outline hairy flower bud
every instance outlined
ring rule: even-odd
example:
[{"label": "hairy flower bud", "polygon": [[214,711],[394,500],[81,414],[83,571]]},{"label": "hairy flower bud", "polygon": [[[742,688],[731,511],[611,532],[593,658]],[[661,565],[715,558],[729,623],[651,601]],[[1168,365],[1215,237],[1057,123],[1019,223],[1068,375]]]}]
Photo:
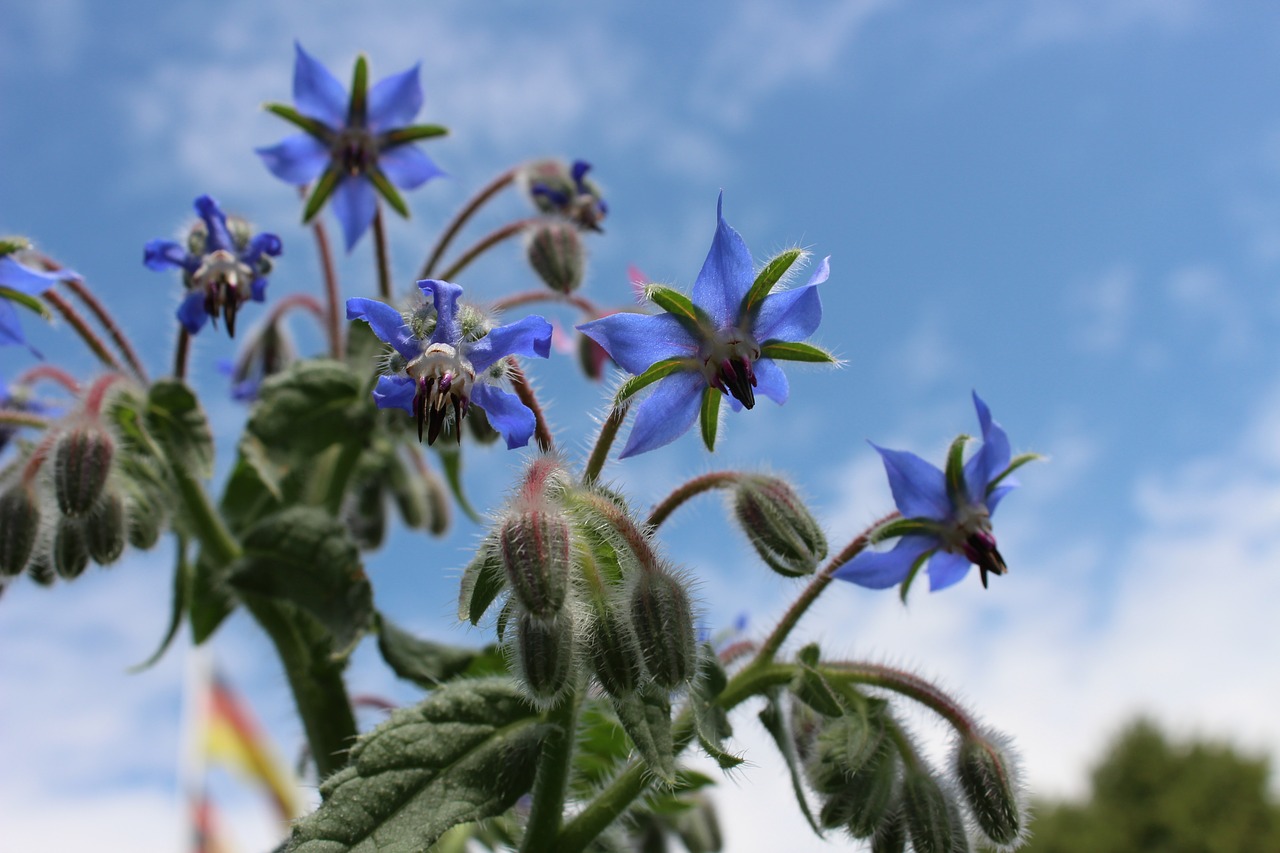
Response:
[{"label": "hairy flower bud", "polygon": [[145,495],[140,489],[130,495],[127,529],[127,537],[129,545],[142,550],[150,550],[158,541],[164,526],[165,514],[162,507],[154,497]]},{"label": "hairy flower bud", "polygon": [[109,473],[114,451],[113,441],[105,431],[95,426],[80,426],[59,438],[55,452],[55,490],[60,509],[65,516],[79,516],[89,512],[101,494]]},{"label": "hairy flower bud", "polygon": [[504,569],[516,597],[529,613],[543,619],[553,618],[564,606],[570,582],[570,529],[567,519],[560,513],[545,505],[535,505],[518,509],[505,520],[499,530],[499,545]]},{"label": "hairy flower bud", "polygon": [[108,491],[84,519],[83,524],[88,554],[98,565],[108,565],[116,561],[124,551],[126,535],[126,523],[123,499],[115,491]]},{"label": "hairy flower bud", "polygon": [[49,587],[57,581],[57,575],[52,564],[52,555],[44,549],[35,551],[32,556],[27,566],[28,574],[34,582],[43,587]]},{"label": "hairy flower bud", "polygon": [[806,768],[811,783],[823,799],[819,820],[826,827],[844,826],[854,838],[871,838],[891,814],[891,807],[897,784],[899,755],[886,732],[883,703],[871,705],[865,712],[851,712],[826,722],[816,740]]},{"label": "hairy flower bud", "polygon": [[550,289],[558,293],[567,294],[577,290],[582,284],[585,267],[585,250],[577,227],[565,221],[549,220],[533,225],[526,247],[526,256],[533,270]]},{"label": "hairy flower bud", "polygon": [[643,659],[635,632],[625,612],[607,602],[598,602],[595,607],[594,620],[588,643],[590,661],[597,679],[603,689],[613,697],[625,696],[635,689],[643,675]]},{"label": "hairy flower bud", "polygon": [[878,828],[872,839],[871,853],[905,853],[907,836],[905,825],[899,816],[895,814]]},{"label": "hairy flower bud", "polygon": [[89,558],[88,542],[84,524],[81,519],[63,516],[58,522],[53,544],[53,566],[59,576],[70,581],[80,576],[88,566]]},{"label": "hairy flower bud", "polygon": [[937,779],[924,767],[908,765],[902,781],[902,816],[914,850],[920,853],[959,853],[970,849],[967,833],[954,795],[942,787]]},{"label": "hairy flower bud", "polygon": [[39,530],[40,514],[38,505],[29,490],[18,484],[0,495],[0,575],[11,577],[21,573],[26,566],[32,554]]},{"label": "hairy flower bud", "polygon": [[666,689],[675,689],[685,683],[693,673],[696,665],[696,642],[689,595],[681,582],[667,571],[649,570],[639,573],[631,597],[631,619],[648,670],[655,683]]},{"label": "hairy flower bud", "polygon": [[979,828],[993,844],[1013,847],[1020,839],[1025,825],[1022,816],[1017,763],[999,736],[978,734],[959,739],[954,759],[955,772],[960,784],[960,788]]},{"label": "hairy flower bud", "polygon": [[827,553],[827,543],[821,527],[789,484],[779,478],[751,475],[742,478],[735,491],[733,499],[734,514],[760,557],[771,568],[788,578],[812,574]]},{"label": "hairy flower bud", "polygon": [[385,537],[387,526],[387,512],[382,479],[378,476],[370,476],[361,480],[344,501],[342,519],[360,549],[373,550],[380,547]]},{"label": "hairy flower bud", "polygon": [[516,623],[515,641],[513,647],[517,671],[536,702],[551,706],[571,681],[574,670],[574,629],[571,614],[566,611],[549,620],[539,618],[527,612],[521,612]]}]

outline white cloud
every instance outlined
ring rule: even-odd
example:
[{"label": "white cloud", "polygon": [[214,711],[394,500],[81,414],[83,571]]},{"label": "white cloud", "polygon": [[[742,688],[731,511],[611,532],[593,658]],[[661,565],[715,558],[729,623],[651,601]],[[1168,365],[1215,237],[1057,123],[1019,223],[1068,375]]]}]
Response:
[{"label": "white cloud", "polygon": [[86,33],[85,22],[87,18],[83,0],[47,0],[47,2],[14,4],[5,8],[5,26],[0,31],[0,67],[21,65],[55,73],[65,73],[74,68]]},{"label": "white cloud", "polygon": [[1193,328],[1193,333],[1205,350],[1219,359],[1231,359],[1249,355],[1256,348],[1250,310],[1238,296],[1236,290],[1219,270],[1205,265],[1191,265],[1175,271],[1168,277],[1167,294],[1174,307]]},{"label": "white cloud", "polygon": [[1078,282],[1069,292],[1079,317],[1078,340],[1082,347],[1092,352],[1113,353],[1126,341],[1135,305],[1137,277],[1134,269],[1125,265],[1114,265],[1095,278]]}]

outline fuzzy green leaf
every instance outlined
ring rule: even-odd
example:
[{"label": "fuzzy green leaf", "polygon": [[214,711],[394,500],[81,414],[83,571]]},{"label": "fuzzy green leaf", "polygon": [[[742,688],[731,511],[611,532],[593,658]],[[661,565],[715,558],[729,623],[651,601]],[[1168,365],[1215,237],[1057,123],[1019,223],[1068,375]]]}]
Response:
[{"label": "fuzzy green leaf", "polygon": [[181,624],[183,615],[187,612],[189,594],[193,573],[193,568],[186,558],[186,542],[180,536],[177,551],[178,558],[175,566],[172,590],[170,619],[165,633],[157,649],[144,661],[131,667],[127,671],[132,674],[148,669],[160,660],[171,644]]},{"label": "fuzzy green leaf", "polygon": [[656,689],[638,690],[625,698],[615,698],[613,702],[619,720],[634,744],[642,760],[657,777],[669,785],[675,782],[674,748],[671,730],[671,705],[664,691]]},{"label": "fuzzy green leaf", "polygon": [[288,466],[299,464],[310,465],[318,453],[335,444],[365,446],[376,420],[376,407],[366,387],[366,379],[341,362],[321,359],[299,361],[262,383],[259,400],[245,430],[260,441],[268,457],[274,462]]},{"label": "fuzzy green leaf", "polygon": [[376,619],[378,634],[378,648],[384,659],[396,675],[429,689],[437,687],[441,683],[462,675],[496,674],[505,670],[500,654],[493,645],[479,650],[443,644],[420,638],[394,624],[380,613]]},{"label": "fuzzy green leaf", "polygon": [[815,346],[801,342],[770,340],[761,345],[761,357],[778,360],[817,363],[838,364],[839,360],[827,351]]},{"label": "fuzzy green leaf", "polygon": [[773,739],[781,755],[789,770],[795,796],[803,814],[812,829],[819,838],[823,837],[823,833],[812,812],[806,797],[799,760],[794,743],[788,731],[783,710],[780,703],[780,691],[773,691],[768,695],[766,707],[759,713],[759,719]]},{"label": "fuzzy green leaf", "polygon": [[506,586],[507,581],[496,540],[491,534],[480,545],[475,556],[464,570],[460,586],[458,618],[468,620],[476,626],[490,606]]},{"label": "fuzzy green leaf", "polygon": [[179,380],[163,379],[153,383],[149,390],[144,419],[146,430],[166,455],[173,466],[183,468],[200,478],[211,477],[214,456],[213,439],[209,425],[196,397],[189,387]]}]

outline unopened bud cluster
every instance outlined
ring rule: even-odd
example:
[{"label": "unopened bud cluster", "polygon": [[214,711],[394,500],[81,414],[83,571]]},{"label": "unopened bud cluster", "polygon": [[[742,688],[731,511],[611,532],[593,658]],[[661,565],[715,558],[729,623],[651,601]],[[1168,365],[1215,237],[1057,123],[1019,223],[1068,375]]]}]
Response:
[{"label": "unopened bud cluster", "polygon": [[812,574],[827,554],[828,546],[821,527],[792,487],[785,481],[776,477],[750,474],[742,476],[737,483],[732,496],[733,513],[754,548],[766,565],[783,576],[796,577]]},{"label": "unopened bud cluster", "polygon": [[341,509],[341,518],[359,547],[366,550],[375,550],[383,544],[388,526],[388,506],[393,505],[406,527],[439,536],[447,532],[451,519],[451,510],[446,486],[435,473],[419,460],[414,460],[411,455],[418,453],[417,448],[408,448],[400,452],[389,442],[377,442],[361,455]]},{"label": "unopened bud cluster", "polygon": [[590,674],[606,693],[618,699],[652,686],[665,691],[682,689],[694,673],[697,660],[692,605],[685,583],[657,554],[647,533],[632,517],[621,499],[603,490],[577,485],[553,457],[541,457],[531,465],[516,496],[509,502],[464,578],[460,615],[476,622],[491,602],[504,591],[509,594],[502,618],[514,667],[536,704],[552,706],[584,674]]}]

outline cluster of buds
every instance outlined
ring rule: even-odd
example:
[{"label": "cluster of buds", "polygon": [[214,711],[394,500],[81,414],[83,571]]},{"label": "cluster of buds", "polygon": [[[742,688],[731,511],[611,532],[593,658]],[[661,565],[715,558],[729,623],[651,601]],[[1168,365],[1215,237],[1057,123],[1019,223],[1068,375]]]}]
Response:
[{"label": "cluster of buds", "polygon": [[646,531],[635,521],[620,498],[601,489],[575,484],[554,456],[536,458],[464,577],[459,615],[476,623],[499,594],[509,593],[499,622],[516,670],[535,704],[553,706],[585,669],[605,693],[619,700],[639,690],[680,690],[695,673],[697,656],[691,599],[683,579],[659,557]]},{"label": "cluster of buds", "polygon": [[586,251],[581,235],[583,231],[601,231],[600,224],[608,212],[598,186],[585,177],[591,166],[581,159],[571,165],[552,159],[528,162],[517,174],[517,179],[534,206],[547,217],[534,223],[527,232],[526,255],[533,270],[550,289],[566,295],[580,288],[585,275]]},{"label": "cluster of buds", "polygon": [[348,492],[341,508],[341,517],[357,544],[364,550],[375,550],[383,545],[388,525],[388,505],[393,504],[407,528],[426,531],[434,536],[441,536],[448,530],[451,520],[451,507],[446,487],[437,474],[428,467],[415,447],[402,447],[399,453],[393,442],[379,440],[361,455]]}]

